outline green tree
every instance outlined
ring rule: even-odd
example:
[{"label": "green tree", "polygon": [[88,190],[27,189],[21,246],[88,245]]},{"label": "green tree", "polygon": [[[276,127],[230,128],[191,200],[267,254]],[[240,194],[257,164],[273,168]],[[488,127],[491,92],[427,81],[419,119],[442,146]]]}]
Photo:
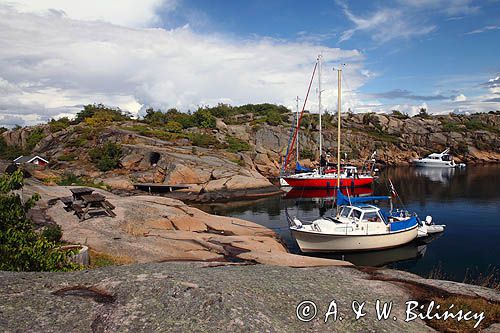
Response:
[{"label": "green tree", "polygon": [[77,124],[94,117],[98,119],[106,119],[112,121],[118,121],[129,120],[130,116],[128,113],[124,112],[118,108],[114,108],[108,107],[102,104],[89,104],[84,106],[84,109],[79,112],[76,116],[74,122]]},{"label": "green tree", "polygon": [[198,127],[205,128],[215,128],[216,126],[216,119],[211,113],[209,109],[205,108],[200,108],[193,114],[193,118],[195,123]]},{"label": "green tree", "polygon": [[419,113],[415,116],[417,116],[421,118],[429,118],[429,115],[426,108],[422,107],[419,109]]},{"label": "green tree", "polygon": [[10,175],[5,174],[0,176],[0,270],[21,271],[66,271],[79,268],[80,266],[70,262],[67,256],[71,253],[58,251],[58,244],[48,240],[42,235],[35,232],[33,223],[26,215],[27,211],[34,206],[35,202],[39,199],[39,195],[34,195],[24,202],[18,194],[14,194],[12,191],[21,187],[23,182],[23,178],[22,171],[19,170]]},{"label": "green tree", "polygon": [[168,118],[167,114],[160,111],[161,110],[156,110],[156,111],[151,107],[146,110],[146,114],[144,117],[144,121],[147,123],[154,125],[162,125],[167,123],[168,119]]}]

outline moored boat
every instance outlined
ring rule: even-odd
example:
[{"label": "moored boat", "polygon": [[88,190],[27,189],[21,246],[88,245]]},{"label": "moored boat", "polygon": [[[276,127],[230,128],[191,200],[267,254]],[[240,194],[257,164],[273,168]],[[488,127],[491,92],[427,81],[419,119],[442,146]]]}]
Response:
[{"label": "moored boat", "polygon": [[287,216],[291,231],[296,240],[298,245],[302,252],[332,252],[376,250],[396,247],[408,243],[417,238],[418,228],[418,222],[415,215],[403,220],[388,218],[377,206],[364,204],[360,205],[345,205],[339,207],[337,217],[321,217],[309,223],[305,223],[299,219]]},{"label": "moored boat", "polygon": [[411,162],[416,166],[421,167],[442,167],[446,168],[465,167],[465,164],[462,163],[458,164],[454,161],[453,156],[449,153],[451,149],[447,148],[446,150],[440,153],[433,153],[423,158],[415,159]]},{"label": "moored boat", "polygon": [[[311,173],[304,173],[281,177],[289,186],[296,188],[335,188],[337,185],[337,175],[334,173],[330,173],[322,174],[318,172]],[[368,186],[373,183],[374,177],[370,175],[359,175],[357,171],[355,167],[351,167],[356,171],[347,176],[347,174],[341,175],[340,182],[340,187],[351,187]]]}]

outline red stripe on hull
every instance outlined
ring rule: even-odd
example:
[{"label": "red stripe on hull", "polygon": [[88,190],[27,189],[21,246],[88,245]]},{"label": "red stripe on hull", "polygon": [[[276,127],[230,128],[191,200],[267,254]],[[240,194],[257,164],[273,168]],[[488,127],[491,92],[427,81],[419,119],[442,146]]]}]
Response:
[{"label": "red stripe on hull", "polygon": [[[333,188],[337,187],[337,178],[329,178],[307,179],[299,179],[295,178],[285,177],[284,179],[291,187],[306,188]],[[367,186],[373,183],[373,178],[371,177],[369,178],[361,178],[357,179],[347,178],[340,178],[340,187],[353,187]]]}]

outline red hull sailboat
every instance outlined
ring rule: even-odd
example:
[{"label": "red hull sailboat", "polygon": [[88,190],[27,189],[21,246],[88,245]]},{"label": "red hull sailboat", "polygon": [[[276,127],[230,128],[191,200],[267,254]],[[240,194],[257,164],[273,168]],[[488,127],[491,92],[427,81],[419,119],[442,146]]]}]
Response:
[{"label": "red hull sailboat", "polygon": [[[298,173],[291,175],[285,175],[284,172],[289,160],[294,145],[296,141],[302,117],[316,69],[318,70],[318,99],[319,103],[318,107],[319,111],[319,147],[320,157],[323,156],[321,124],[321,116],[322,112],[321,101],[321,54],[315,65],[302,111],[299,118],[297,109],[297,124],[289,145],[282,169],[282,175],[279,182],[283,186],[290,186],[294,188],[305,188],[328,189],[339,187],[354,187],[369,186],[374,182],[373,169],[375,159],[373,154],[370,160],[372,168],[364,168],[362,173],[358,172],[357,168],[353,166],[345,166],[340,169],[340,179],[338,178],[336,169],[330,169],[325,165],[321,165],[320,169],[310,172]],[[340,147],[340,128],[341,98],[341,70],[338,70],[338,144]],[[337,162],[340,166],[340,148],[338,151]],[[299,165],[298,160],[298,148],[297,151],[297,165]]]}]

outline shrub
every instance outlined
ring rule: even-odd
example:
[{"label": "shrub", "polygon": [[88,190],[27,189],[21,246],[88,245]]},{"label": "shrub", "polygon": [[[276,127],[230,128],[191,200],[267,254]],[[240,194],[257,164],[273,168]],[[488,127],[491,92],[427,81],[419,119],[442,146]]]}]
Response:
[{"label": "shrub", "polygon": [[471,119],[469,120],[468,120],[464,123],[467,129],[472,131],[479,130],[485,130],[487,126],[484,125],[480,120],[476,119]]},{"label": "shrub", "polygon": [[89,151],[89,155],[92,161],[96,166],[99,170],[104,172],[118,168],[120,165],[120,159],[122,155],[122,150],[120,145],[113,143],[109,142],[99,147],[97,147]]},{"label": "shrub", "polygon": [[446,132],[458,132],[462,129],[461,128],[458,123],[454,122],[442,122],[442,130]]},{"label": "shrub", "polygon": [[51,133],[55,133],[64,129],[68,128],[70,125],[70,121],[68,117],[63,117],[57,120],[51,119],[48,124],[49,124],[49,129]]},{"label": "shrub", "polygon": [[283,120],[280,113],[276,112],[277,111],[272,111],[267,114],[265,118],[267,123],[270,125],[275,126],[282,124]]},{"label": "shrub", "polygon": [[56,224],[52,224],[46,227],[45,227],[42,233],[42,236],[50,242],[54,242],[57,243],[61,240],[62,236],[62,230],[60,226]]},{"label": "shrub", "polygon": [[26,215],[27,211],[34,206],[35,202],[39,199],[39,195],[35,194],[29,199],[24,202],[19,195],[10,192],[15,188],[23,181],[22,171],[17,171],[11,175],[5,175],[0,176],[0,270],[19,271],[65,271],[78,269],[80,266],[70,262],[68,256],[73,253],[58,251],[56,242],[50,241],[42,235],[38,234],[34,231],[34,224]]},{"label": "shrub", "polygon": [[430,115],[428,113],[426,108],[422,107],[421,109],[420,107],[419,113],[415,115],[415,117],[419,117],[425,119],[431,118],[430,117]]},{"label": "shrub", "polygon": [[182,132],[183,128],[182,124],[178,123],[180,122],[172,121],[168,121],[165,126],[165,130],[169,132],[178,133]]},{"label": "shrub", "polygon": [[371,123],[375,123],[377,119],[373,113],[365,113],[363,116],[362,121],[364,125],[369,125]]},{"label": "shrub", "polygon": [[410,116],[406,113],[403,113],[398,110],[392,110],[391,115],[392,116],[398,119],[408,119],[409,117]]},{"label": "shrub", "polygon": [[302,149],[300,153],[300,158],[303,159],[308,159],[313,160],[315,159],[315,155],[314,154],[311,150],[307,149]]},{"label": "shrub", "polygon": [[251,148],[249,144],[246,142],[240,139],[234,137],[228,136],[227,135],[226,140],[226,141],[228,145],[227,150],[231,152],[235,153],[243,151],[247,151]]},{"label": "shrub", "polygon": [[193,145],[195,146],[204,147],[208,147],[217,145],[219,143],[215,136],[209,134],[197,133],[191,136],[191,140]]},{"label": "shrub", "polygon": [[216,118],[212,115],[208,109],[204,108],[199,108],[193,115],[193,119],[195,123],[198,127],[205,128],[215,128],[216,126]]},{"label": "shrub", "polygon": [[0,158],[2,158],[8,160],[12,160],[22,155],[26,155],[29,153],[17,145],[11,146],[7,145],[7,144],[2,136],[0,136]]},{"label": "shrub", "polygon": [[62,178],[59,179],[55,182],[60,186],[79,186],[92,187],[104,189],[109,189],[109,186],[101,182],[98,183],[93,181],[92,179],[82,178],[84,177],[79,177],[71,173],[65,173]]},{"label": "shrub", "polygon": [[464,142],[460,142],[457,147],[457,148],[454,149],[454,153],[458,155],[467,155],[469,151],[469,149],[468,145]]},{"label": "shrub", "polygon": [[26,146],[27,150],[31,151],[45,136],[42,128],[37,128],[31,132],[30,133],[27,138],[26,141]]},{"label": "shrub", "polygon": [[61,155],[56,159],[59,161],[67,161],[67,162],[71,161],[75,161],[77,156],[73,153],[69,153],[71,154],[65,154]]},{"label": "shrub", "polygon": [[102,104],[89,104],[84,106],[84,109],[77,114],[74,121],[77,124],[82,122],[88,118],[94,118],[94,120],[90,120],[90,123],[94,124],[98,124],[99,118],[108,121],[121,121],[130,119],[130,115],[122,111],[118,108],[107,107]]}]

